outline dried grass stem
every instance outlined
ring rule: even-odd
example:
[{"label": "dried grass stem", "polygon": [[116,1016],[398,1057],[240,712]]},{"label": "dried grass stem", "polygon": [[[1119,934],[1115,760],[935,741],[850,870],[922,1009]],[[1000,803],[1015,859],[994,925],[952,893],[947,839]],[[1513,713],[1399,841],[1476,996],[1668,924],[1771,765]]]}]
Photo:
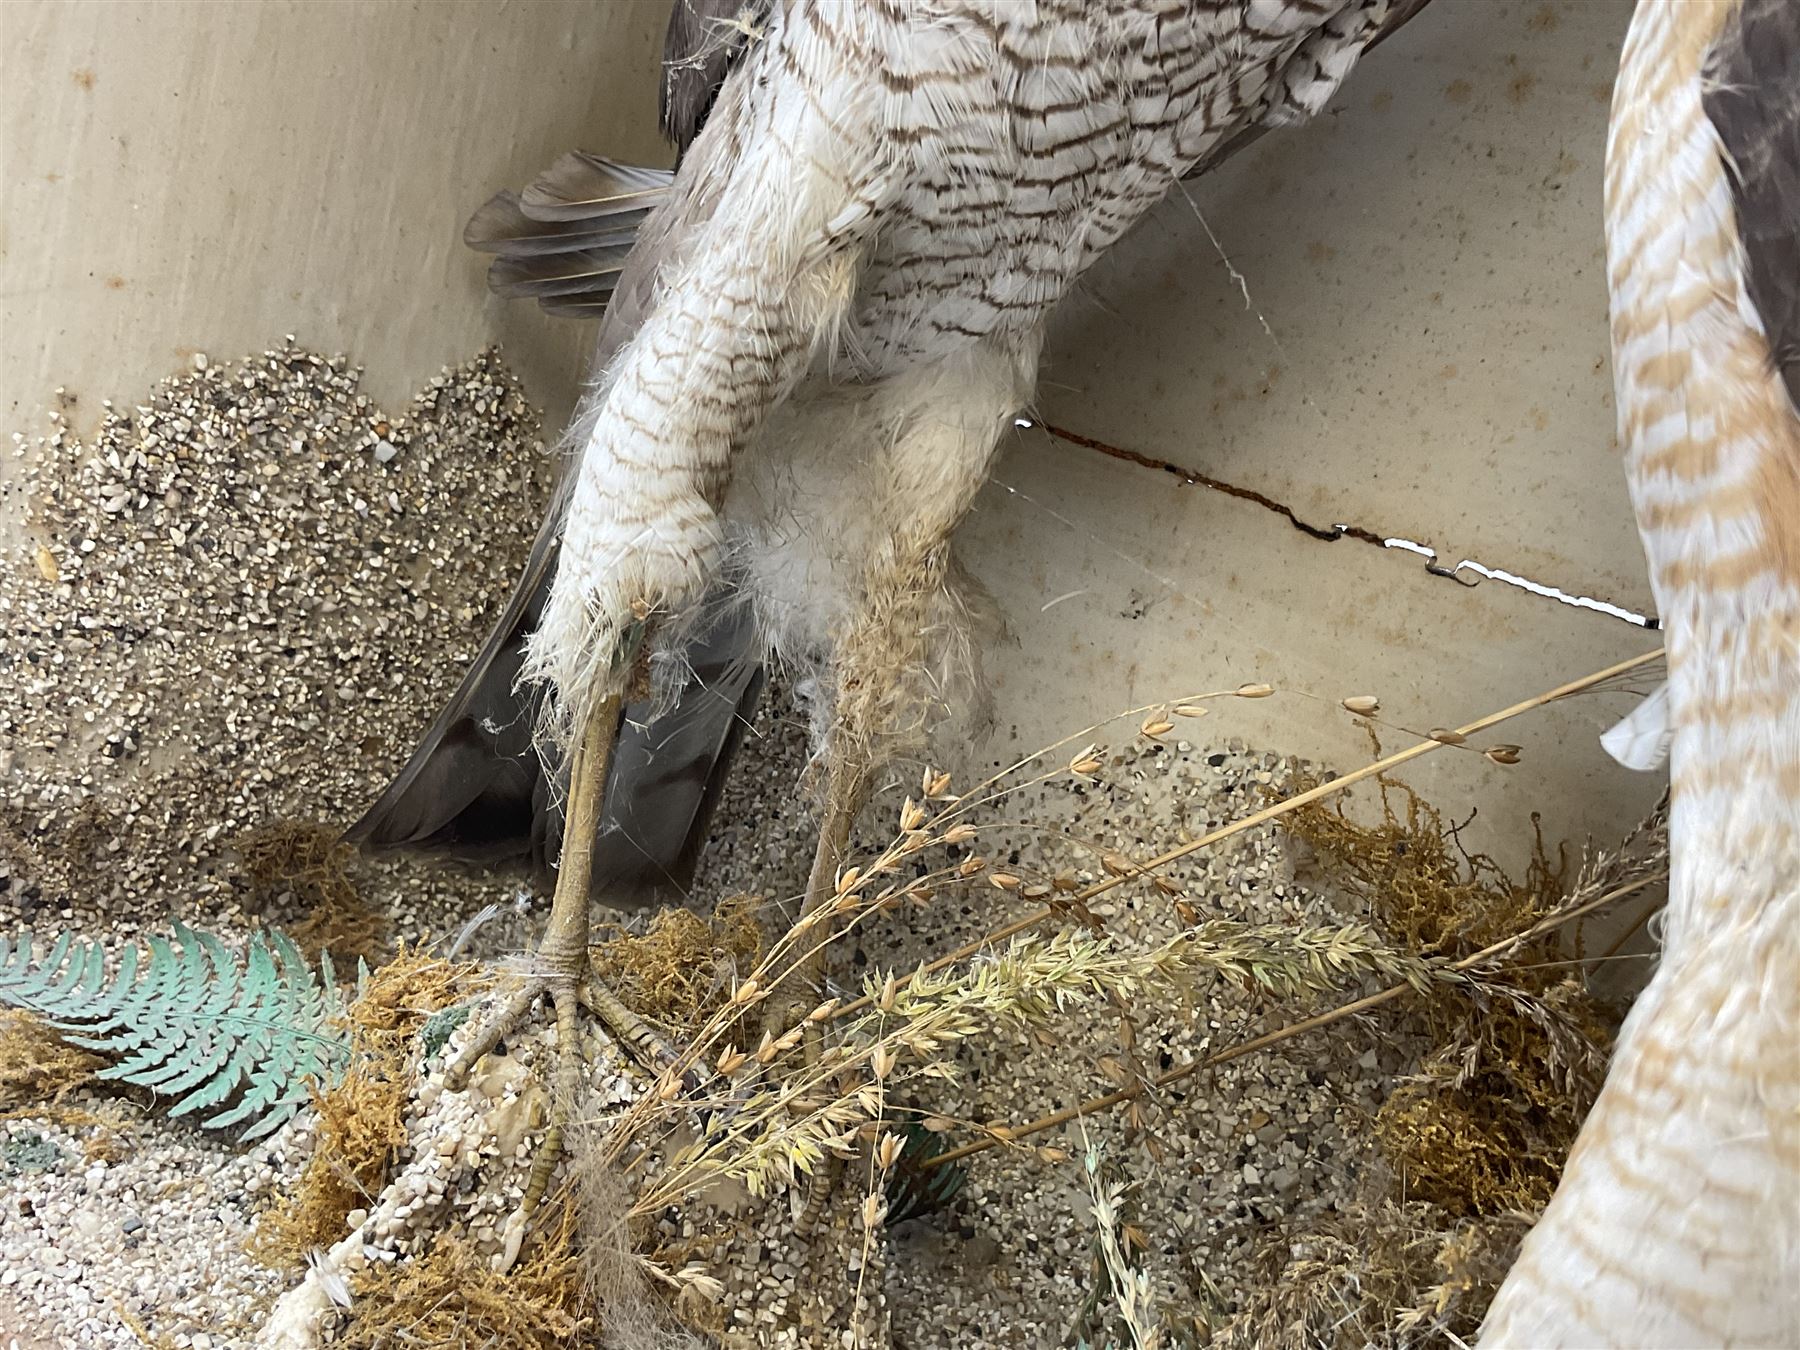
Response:
[{"label": "dried grass stem", "polygon": [[[1204,1069],[1214,1067],[1377,1008],[1419,988],[1415,983],[1403,981],[1372,994],[1247,1040],[1189,1064],[1176,1066],[1150,1081],[1152,1087],[1163,1088]],[[1660,870],[1614,888],[1589,901],[1553,915],[1442,968],[1458,975],[1504,958],[1507,954],[1543,935],[1668,878],[1667,870]],[[1004,1139],[995,1135],[940,1153],[921,1165],[936,1168],[990,1149],[1001,1143],[1011,1143],[1094,1113],[1113,1108],[1143,1094],[1144,1086],[1135,1084],[1015,1127],[1006,1127]]]},{"label": "dried grass stem", "polygon": [[[1662,659],[1664,650],[1658,648],[1536,695],[1456,729],[1456,739],[1428,739],[1230,823],[1199,838],[1176,847],[1123,874],[1103,878],[1073,896],[1069,903],[1080,906],[1125,882],[1148,875],[1177,860],[1406,763],[1547,704],[1585,691]],[[1047,905],[931,962],[903,981],[944,969],[1054,917],[1056,911]],[[835,1011],[834,1020],[865,1011],[871,1001],[865,997],[846,1003]]]}]

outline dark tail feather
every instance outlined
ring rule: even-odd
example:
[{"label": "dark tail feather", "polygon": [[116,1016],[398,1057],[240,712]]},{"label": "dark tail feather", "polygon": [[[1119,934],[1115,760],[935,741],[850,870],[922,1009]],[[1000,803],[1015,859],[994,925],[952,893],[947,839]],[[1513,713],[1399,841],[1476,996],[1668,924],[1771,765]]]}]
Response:
[{"label": "dark tail feather", "polygon": [[[374,849],[428,848],[478,862],[528,856],[546,872],[560,853],[564,784],[550,781],[534,747],[535,696],[516,689],[526,638],[536,627],[550,584],[574,476],[566,473],[546,511],[522,578],[460,685],[391,784],[346,834],[348,841]],[[651,709],[628,706],[614,760],[595,858],[595,883],[615,899],[644,898],[664,888],[686,889],[724,776],[762,684],[748,615],[736,614],[703,635],[687,654],[697,677],[666,715],[646,725]],[[595,362],[601,368],[637,326],[655,278],[657,241],[651,238],[626,272],[641,225],[668,194],[672,175],[578,152],[565,155],[521,193],[500,192],[475,213],[464,230],[467,245],[495,255],[489,285],[502,295],[533,295],[550,312],[603,318]]]},{"label": "dark tail feather", "polygon": [[594,862],[594,889],[615,903],[679,902],[689,889],[731,761],[746,732],[764,683],[754,622],[747,609],[740,605],[683,653],[693,675],[673,707],[649,721],[650,707],[628,706],[613,757]]},{"label": "dark tail feather", "polygon": [[[409,848],[442,851],[467,861],[491,862],[524,857],[547,874],[561,850],[565,782],[552,782],[532,742],[536,696],[516,687],[526,637],[534,628],[554,569],[555,534],[547,525],[519,587],[463,682],[394,780],[344,837],[374,850]],[[613,757],[594,859],[593,892],[618,905],[682,898],[691,881],[725,777],[763,686],[753,621],[745,610],[735,609],[684,653],[694,675],[673,706],[655,718],[649,704],[628,704]]]}]

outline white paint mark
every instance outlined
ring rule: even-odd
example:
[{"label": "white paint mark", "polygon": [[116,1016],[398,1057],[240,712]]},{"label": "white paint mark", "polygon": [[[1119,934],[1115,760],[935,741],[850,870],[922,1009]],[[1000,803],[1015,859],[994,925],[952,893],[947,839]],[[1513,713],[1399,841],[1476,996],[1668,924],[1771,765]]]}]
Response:
[{"label": "white paint mark", "polygon": [[[1435,550],[1408,540],[1400,538],[1388,538],[1383,541],[1385,547],[1391,549],[1404,549],[1421,555],[1430,560],[1435,560],[1437,555]],[[1334,524],[1334,528],[1341,533],[1347,531],[1349,527],[1342,524]]]},{"label": "white paint mark", "polygon": [[[1438,554],[1434,549],[1404,538],[1395,537],[1383,539],[1384,547],[1412,552],[1423,557],[1434,573],[1460,580],[1464,571],[1472,572],[1479,577],[1497,580],[1542,597],[1553,599],[1563,604],[1608,615],[1647,629],[1659,628],[1659,624],[1650,617],[1600,599],[1569,594],[1559,588],[1541,583],[1500,568],[1492,568],[1472,559],[1464,559],[1451,568],[1437,564]],[[1348,527],[1337,525],[1338,530],[1342,531]]]}]

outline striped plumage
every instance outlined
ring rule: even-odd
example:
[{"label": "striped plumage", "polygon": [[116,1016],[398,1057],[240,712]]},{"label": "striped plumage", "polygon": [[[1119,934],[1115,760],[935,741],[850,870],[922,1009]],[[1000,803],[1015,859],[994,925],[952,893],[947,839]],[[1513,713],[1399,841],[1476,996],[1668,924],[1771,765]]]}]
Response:
[{"label": "striped plumage", "polygon": [[1490,1310],[1484,1346],[1800,1346],[1800,5],[1785,0],[1641,0],[1622,55],[1607,156],[1606,205],[1614,364],[1621,443],[1668,646],[1672,873],[1661,966],[1626,1021],[1607,1083],[1571,1155],[1562,1184]]},{"label": "striped plumage", "polygon": [[[566,735],[596,696],[622,679],[612,659],[635,614],[686,615],[735,552],[767,640],[790,657],[854,658],[855,644],[840,640],[888,577],[916,577],[913,592],[938,588],[941,544],[980,484],[1002,433],[1031,395],[1046,316],[1080,273],[1220,140],[1250,123],[1294,121],[1323,104],[1393,8],[1391,1],[1158,3],[1153,0],[828,4],[799,1],[768,12],[677,176],[657,268],[664,289],[605,376],[584,422],[560,565],[525,670],[553,690],[552,723]],[[832,490],[807,492],[823,474]]]},{"label": "striped plumage", "polygon": [[[1421,8],[1422,0],[760,0],[738,10],[727,33],[738,52],[715,97],[706,56],[665,92],[665,127],[707,119],[611,285],[599,343],[604,366],[570,435],[575,455],[507,616],[420,751],[352,834],[377,843],[463,831],[495,782],[512,802],[529,786],[501,747],[534,719],[567,758],[567,814],[551,914],[532,966],[444,1071],[452,1087],[548,992],[557,1015],[556,1105],[519,1210],[527,1218],[544,1194],[578,1084],[577,1002],[590,1006],[629,1045],[650,1049],[645,1026],[592,979],[587,945],[590,887],[606,876],[602,798],[635,797],[642,775],[626,776],[618,727],[632,697],[677,704],[693,687],[687,652],[720,629],[716,599],[773,654],[812,669],[825,769],[822,820],[801,919],[823,919],[850,827],[880,761],[922,730],[965,662],[974,597],[950,563],[949,542],[1012,419],[1031,396],[1047,316],[1079,275],[1184,175],[1248,136],[1319,111],[1370,44]],[[808,955],[761,995],[771,1030],[793,1028],[816,1064],[823,1032],[802,1015],[818,994],[825,944],[807,934]],[[536,715],[497,707],[507,666],[522,656],[521,680],[541,691]],[[524,198],[499,207],[499,228],[533,231]],[[598,237],[578,266],[609,273],[615,244]],[[700,15],[723,16],[722,0],[676,0]],[[728,723],[742,703],[727,693],[713,701]],[[513,636],[536,614],[521,655]]]},{"label": "striped plumage", "polygon": [[[901,0],[861,3],[679,0],[671,26],[663,121],[683,150],[676,177],[624,176],[594,157],[567,156],[521,199],[502,193],[471,225],[471,239],[500,251],[494,285],[569,313],[605,313],[596,382],[570,435],[574,457],[524,580],[462,691],[352,837],[375,844],[478,843],[530,833],[539,856],[554,856],[556,825],[526,742],[534,718],[512,691],[516,672],[544,694],[554,738],[565,743],[590,704],[628,678],[617,648],[640,615],[654,615],[662,693],[639,701],[626,736],[660,747],[665,733],[642,725],[687,677],[694,625],[727,594],[754,619],[736,631],[751,665],[762,647],[801,671],[823,743],[870,765],[946,713],[972,707],[981,596],[955,569],[947,545],[1014,416],[1030,399],[1047,315],[1077,277],[1178,180],[1268,127],[1297,122],[1324,105],[1365,49],[1418,11],[1425,0]],[[698,754],[671,796],[641,814],[667,826],[599,857],[597,879],[619,881],[638,858],[650,876],[670,875],[714,759]],[[719,728],[744,705],[737,683],[676,710]],[[615,817],[643,786],[620,755],[607,810]],[[619,238],[655,203],[634,248]],[[723,746],[728,737],[700,730],[695,745]]]}]

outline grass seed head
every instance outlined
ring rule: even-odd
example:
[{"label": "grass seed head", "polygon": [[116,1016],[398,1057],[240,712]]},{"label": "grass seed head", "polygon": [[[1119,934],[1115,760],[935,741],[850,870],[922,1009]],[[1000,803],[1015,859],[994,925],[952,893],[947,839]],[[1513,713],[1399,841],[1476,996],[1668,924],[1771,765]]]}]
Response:
[{"label": "grass seed head", "polygon": [[1104,763],[1103,750],[1097,745],[1091,745],[1074,756],[1068,766],[1069,772],[1080,777],[1090,777],[1099,772]]},{"label": "grass seed head", "polygon": [[885,1200],[881,1194],[873,1192],[865,1196],[861,1208],[861,1221],[864,1228],[871,1231],[875,1230],[881,1222],[886,1210]]}]

